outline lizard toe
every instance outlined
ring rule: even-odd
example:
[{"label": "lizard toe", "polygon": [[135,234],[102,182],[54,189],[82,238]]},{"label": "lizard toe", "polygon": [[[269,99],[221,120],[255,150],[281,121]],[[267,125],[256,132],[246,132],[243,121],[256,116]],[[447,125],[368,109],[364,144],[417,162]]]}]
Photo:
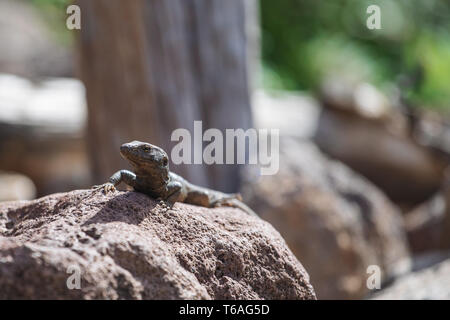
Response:
[{"label": "lizard toe", "polygon": [[105,194],[107,193],[116,191],[116,189],[113,184],[108,182],[108,183],[103,184],[101,187],[102,187]]}]

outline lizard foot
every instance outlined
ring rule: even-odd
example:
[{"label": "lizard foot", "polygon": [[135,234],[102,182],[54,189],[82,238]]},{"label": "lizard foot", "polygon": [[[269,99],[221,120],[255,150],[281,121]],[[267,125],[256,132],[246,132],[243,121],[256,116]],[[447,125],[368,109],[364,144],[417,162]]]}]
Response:
[{"label": "lizard foot", "polygon": [[172,208],[172,206],[169,202],[162,199],[163,198],[161,198],[155,199],[158,201],[158,205],[162,208],[162,212],[166,212]]},{"label": "lizard foot", "polygon": [[242,195],[240,193],[236,193],[234,194],[233,194],[236,199],[240,201],[243,201]]},{"label": "lizard foot", "polygon": [[217,200],[213,202],[212,202],[210,206],[213,208],[227,206],[232,206],[230,202],[230,199],[219,199],[221,200]]},{"label": "lizard foot", "polygon": [[101,185],[96,185],[92,187],[92,189],[97,190],[103,190],[104,193],[112,192],[116,191],[116,189],[114,185],[112,183],[108,182]]},{"label": "lizard foot", "polygon": [[215,200],[211,202],[211,207],[229,206],[233,206],[233,201],[236,200],[243,202],[242,201],[242,195],[241,197],[240,193],[233,193],[235,194],[230,194],[226,196]]}]

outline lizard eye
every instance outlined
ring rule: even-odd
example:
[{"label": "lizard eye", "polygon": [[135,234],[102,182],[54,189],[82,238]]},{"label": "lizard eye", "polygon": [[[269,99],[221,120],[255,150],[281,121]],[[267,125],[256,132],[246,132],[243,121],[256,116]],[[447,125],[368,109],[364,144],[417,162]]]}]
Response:
[{"label": "lizard eye", "polygon": [[168,162],[168,158],[163,158],[163,166],[167,166]]},{"label": "lizard eye", "polygon": [[146,144],[143,148],[144,152],[150,152],[151,150],[151,148],[147,145]]}]

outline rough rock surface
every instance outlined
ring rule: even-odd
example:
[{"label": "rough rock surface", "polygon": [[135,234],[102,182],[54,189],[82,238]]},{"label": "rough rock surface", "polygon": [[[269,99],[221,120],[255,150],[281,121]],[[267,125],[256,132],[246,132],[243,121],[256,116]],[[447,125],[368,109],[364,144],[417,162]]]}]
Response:
[{"label": "rough rock surface", "polygon": [[298,139],[280,137],[280,170],[276,175],[260,177],[259,181],[247,185],[243,192],[244,199],[264,219],[273,224],[308,271],[319,299],[334,299],[363,298],[367,292],[366,281],[368,276],[367,269],[370,264],[380,266],[384,280],[403,270],[401,268],[408,265],[409,252],[401,215],[386,197],[369,182],[338,162],[328,160],[312,143]]},{"label": "rough rock surface", "polygon": [[[258,218],[250,217],[238,209],[225,207],[212,209],[177,203],[172,209],[168,209],[145,195],[134,192],[94,193],[89,190],[79,190],[66,193],[55,194],[33,201],[8,202],[0,204],[0,299],[22,298],[31,299],[264,299],[314,299],[315,295],[307,273],[272,226]],[[76,285],[75,275],[81,271],[81,289],[68,289],[67,283]]]},{"label": "rough rock surface", "polygon": [[450,259],[423,270],[406,275],[398,279],[389,287],[374,295],[373,299],[383,299],[420,300],[432,300],[443,299],[447,300],[450,299]]}]

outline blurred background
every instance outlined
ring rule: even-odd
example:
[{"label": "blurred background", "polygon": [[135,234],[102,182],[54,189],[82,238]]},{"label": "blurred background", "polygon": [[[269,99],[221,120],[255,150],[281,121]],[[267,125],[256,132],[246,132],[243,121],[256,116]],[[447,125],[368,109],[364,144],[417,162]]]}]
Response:
[{"label": "blurred background", "polygon": [[[175,128],[192,129],[194,120],[203,120],[203,128],[280,128],[280,171],[274,176],[257,176],[255,168],[233,165],[171,165],[171,169],[195,183],[227,192],[241,192],[245,200],[261,217],[274,225],[309,273],[319,299],[404,298],[450,298],[450,259],[450,179],[448,168],[450,161],[450,2],[437,0],[364,1],[271,0],[141,0],[132,2],[117,0],[81,0],[73,2],[81,7],[81,30],[69,30],[66,26],[68,0],[0,0],[0,201],[24,200],[102,183],[118,169],[129,168],[117,151],[120,144],[132,140],[148,141],[170,151],[175,143],[169,140]],[[366,8],[373,3],[381,8],[381,30],[368,30]],[[383,290],[369,290],[367,282],[369,265],[380,266]]]}]

